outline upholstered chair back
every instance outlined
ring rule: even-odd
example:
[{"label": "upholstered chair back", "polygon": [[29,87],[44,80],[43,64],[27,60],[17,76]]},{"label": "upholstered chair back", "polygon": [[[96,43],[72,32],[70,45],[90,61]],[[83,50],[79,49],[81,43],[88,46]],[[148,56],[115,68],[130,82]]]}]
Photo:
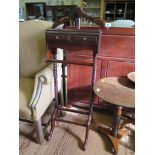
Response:
[{"label": "upholstered chair back", "polygon": [[45,34],[45,30],[53,26],[52,25],[50,22],[39,20],[40,21],[30,20],[29,21],[21,22],[19,24],[19,39],[20,37],[19,44],[19,71],[20,77],[34,77],[36,73],[37,73],[47,65],[45,62],[46,52],[46,45]]}]

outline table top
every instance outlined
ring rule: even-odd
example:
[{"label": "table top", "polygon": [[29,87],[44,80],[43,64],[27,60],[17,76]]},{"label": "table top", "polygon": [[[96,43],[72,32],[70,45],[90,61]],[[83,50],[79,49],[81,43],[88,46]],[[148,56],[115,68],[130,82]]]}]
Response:
[{"label": "table top", "polygon": [[131,81],[131,80],[126,77],[108,77],[106,78],[105,78],[98,80],[95,84],[93,88],[96,95],[100,97],[100,98],[113,104],[122,106],[127,107],[134,108],[135,106],[135,83]]},{"label": "table top", "polygon": [[135,72],[130,72],[127,76],[131,81],[135,82]]}]

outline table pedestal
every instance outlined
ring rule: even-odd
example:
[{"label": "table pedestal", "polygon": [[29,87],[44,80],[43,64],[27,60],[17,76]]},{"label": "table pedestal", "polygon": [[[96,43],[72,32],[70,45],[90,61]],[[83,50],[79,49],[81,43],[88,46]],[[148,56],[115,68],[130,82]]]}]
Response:
[{"label": "table pedestal", "polygon": [[114,155],[117,155],[118,151],[119,140],[124,136],[126,136],[128,134],[127,131],[123,130],[120,126],[120,119],[122,115],[122,106],[116,106],[115,109],[114,115],[114,119],[112,129],[104,128],[106,127],[99,126],[98,129],[100,131],[107,135],[111,141],[114,149]]},{"label": "table pedestal", "polygon": [[113,144],[114,152],[115,155],[118,153],[118,147],[119,141],[123,136],[127,135],[127,132],[124,130],[122,129],[129,123],[133,123],[134,125],[134,118],[130,118],[130,117],[121,124],[120,125],[120,121],[122,114],[122,107],[134,108],[135,106],[135,83],[125,77],[107,77],[97,81],[94,86],[94,90],[96,95],[97,95],[102,99],[110,103],[112,103],[115,105],[114,118],[113,122],[112,129],[108,129],[101,126],[98,127],[99,131],[103,132],[104,133],[108,136],[112,143]]}]

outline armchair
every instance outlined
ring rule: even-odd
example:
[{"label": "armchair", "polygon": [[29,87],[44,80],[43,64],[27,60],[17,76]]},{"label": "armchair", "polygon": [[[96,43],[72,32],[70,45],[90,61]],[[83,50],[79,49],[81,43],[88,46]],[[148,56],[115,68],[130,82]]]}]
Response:
[{"label": "armchair", "polygon": [[[35,133],[36,133],[37,143],[42,144],[44,140],[44,137],[42,127],[41,118],[50,104],[54,98],[54,81],[53,74],[52,69],[53,71],[53,64],[47,65],[45,62],[46,49],[45,38],[45,30],[51,27],[52,26],[50,22],[44,21],[34,21],[33,20],[29,21],[21,22],[19,26],[19,114],[20,120],[28,120],[34,123]],[[58,70],[58,89],[60,92],[61,88],[61,64],[57,64]],[[58,49],[58,53],[57,58],[58,56],[60,60],[63,57],[61,49]]]}]

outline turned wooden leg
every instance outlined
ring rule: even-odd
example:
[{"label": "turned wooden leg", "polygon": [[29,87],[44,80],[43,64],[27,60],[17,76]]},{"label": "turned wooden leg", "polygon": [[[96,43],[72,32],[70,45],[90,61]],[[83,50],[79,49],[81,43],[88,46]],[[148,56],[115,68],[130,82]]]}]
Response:
[{"label": "turned wooden leg", "polygon": [[113,150],[114,154],[115,155],[117,155],[118,151],[119,142],[120,138],[121,138],[126,135],[127,135],[127,132],[125,130],[121,129],[120,128],[120,120],[122,113],[122,107],[120,106],[116,106],[114,113],[114,118],[113,123],[112,130],[109,129],[101,126],[98,127],[98,130],[107,135],[111,141],[113,146],[114,152]]},{"label": "turned wooden leg", "polygon": [[36,134],[36,139],[38,144],[42,144],[44,141],[43,129],[42,128],[41,119],[37,120],[39,121],[34,121],[35,132]]},{"label": "turned wooden leg", "polygon": [[[47,137],[47,140],[50,140],[52,137],[55,125],[55,118],[58,113],[58,106],[59,102],[58,97],[58,87],[57,72],[57,64],[55,61],[53,64],[53,71],[54,81],[54,85],[55,99],[55,106],[54,111],[51,118],[51,128],[49,133]],[[53,57],[56,61],[57,57],[56,55],[57,53],[57,49],[54,48],[52,49],[53,53]]]},{"label": "turned wooden leg", "polygon": [[121,106],[117,106],[115,107],[114,116],[112,130],[112,135],[115,137],[117,137],[119,128],[120,126],[120,120],[122,113],[122,107]]},{"label": "turned wooden leg", "polygon": [[[58,96],[58,101],[59,105],[63,106],[61,97],[61,93],[59,91]],[[65,116],[65,112],[59,110],[58,113],[58,117],[61,117]]]},{"label": "turned wooden leg", "polygon": [[113,144],[114,150],[114,154],[117,154],[118,150],[119,139],[118,136],[118,131],[120,127],[120,120],[122,113],[122,106],[116,106],[115,109],[114,113],[114,117],[112,129],[112,136],[116,138],[112,139],[111,139]]},{"label": "turned wooden leg", "polygon": [[[64,106],[68,105],[65,103],[67,103],[67,99],[66,96],[67,98],[66,93],[67,95],[66,90],[66,77],[65,70],[66,64],[62,63],[62,77],[63,91],[63,96]],[[65,53],[63,56],[63,60],[66,60]]]}]

